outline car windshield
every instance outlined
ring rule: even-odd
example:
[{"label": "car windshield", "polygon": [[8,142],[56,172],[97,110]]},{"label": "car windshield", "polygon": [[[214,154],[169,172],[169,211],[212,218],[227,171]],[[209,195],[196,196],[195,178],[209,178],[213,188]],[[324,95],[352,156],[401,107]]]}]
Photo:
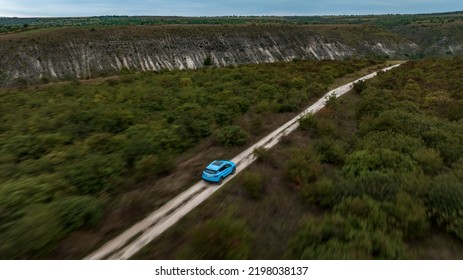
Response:
[{"label": "car windshield", "polygon": [[211,174],[215,174],[218,172],[213,170],[207,169],[205,169],[204,172]]}]

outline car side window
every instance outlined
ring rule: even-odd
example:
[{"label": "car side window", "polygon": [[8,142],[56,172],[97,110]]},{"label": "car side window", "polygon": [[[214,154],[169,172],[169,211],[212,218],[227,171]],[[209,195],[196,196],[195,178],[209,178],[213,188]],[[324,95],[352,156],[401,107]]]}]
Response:
[{"label": "car side window", "polygon": [[226,164],[228,165],[224,165],[221,169],[220,167],[219,171],[223,171],[230,167],[230,165]]}]

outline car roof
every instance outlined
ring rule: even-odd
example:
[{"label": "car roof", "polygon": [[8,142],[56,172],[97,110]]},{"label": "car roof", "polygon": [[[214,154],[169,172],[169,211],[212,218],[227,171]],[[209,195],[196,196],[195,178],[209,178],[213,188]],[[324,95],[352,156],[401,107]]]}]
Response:
[{"label": "car roof", "polygon": [[228,161],[222,160],[216,160],[214,161],[207,166],[206,169],[215,170],[213,171],[218,171],[224,164],[228,163]]}]

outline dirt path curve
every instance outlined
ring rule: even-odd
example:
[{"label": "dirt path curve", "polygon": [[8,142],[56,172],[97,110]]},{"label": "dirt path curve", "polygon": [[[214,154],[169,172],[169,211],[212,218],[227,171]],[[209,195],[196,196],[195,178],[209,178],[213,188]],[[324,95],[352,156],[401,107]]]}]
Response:
[{"label": "dirt path curve", "polygon": [[[378,74],[375,72],[332,90],[327,93],[316,102],[298,115],[248,148],[231,160],[237,164],[236,174],[228,176],[221,185],[213,185],[200,181],[155,211],[147,217],[104,245],[85,259],[128,259],[191,211],[217,191],[230,180],[241,172],[255,160],[254,150],[260,147],[268,149],[276,145],[283,136],[287,135],[296,129],[299,124],[298,120],[303,116],[309,113],[315,113],[325,106],[326,97],[334,94],[339,97],[351,90],[353,84],[361,80],[371,79]],[[383,69],[381,71],[387,71],[400,65],[400,63]]]}]

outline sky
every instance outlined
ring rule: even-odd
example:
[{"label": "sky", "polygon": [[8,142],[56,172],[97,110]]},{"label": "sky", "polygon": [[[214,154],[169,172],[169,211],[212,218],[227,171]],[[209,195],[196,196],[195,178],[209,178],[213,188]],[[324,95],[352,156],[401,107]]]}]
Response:
[{"label": "sky", "polygon": [[130,0],[84,0],[80,1],[70,0],[0,0],[0,17],[62,17],[85,16],[116,15],[191,16],[215,16],[238,15],[349,15],[376,14],[403,14],[463,11],[463,0],[349,0],[345,1],[337,0],[140,0],[136,1]]}]

